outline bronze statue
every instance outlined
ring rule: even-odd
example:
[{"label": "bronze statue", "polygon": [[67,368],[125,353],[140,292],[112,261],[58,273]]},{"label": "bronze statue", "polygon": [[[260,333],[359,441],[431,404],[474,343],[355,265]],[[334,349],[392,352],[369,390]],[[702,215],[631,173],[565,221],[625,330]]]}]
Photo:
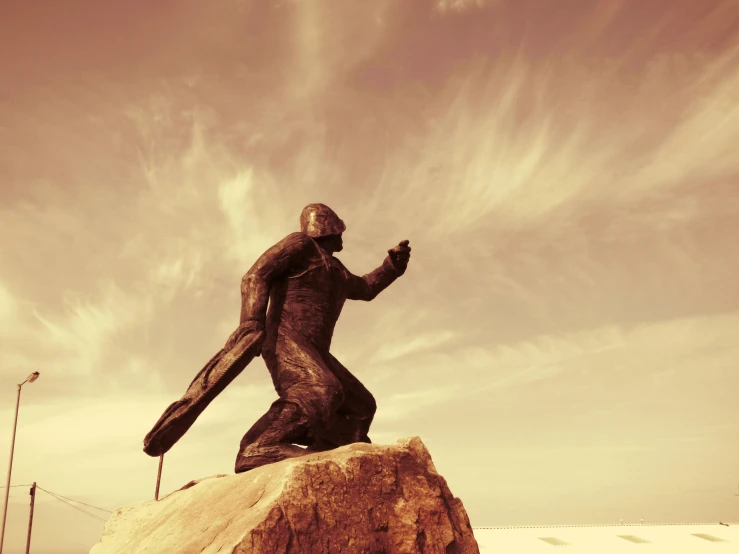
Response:
[{"label": "bronze statue", "polygon": [[234,470],[239,473],[270,463],[355,442],[370,442],[368,432],[376,410],[374,396],[329,352],[334,328],[346,299],[370,301],[406,271],[411,249],[406,239],[390,250],[382,265],[363,277],[353,276],[333,254],[343,249],[342,234],[347,227],[332,209],[322,204],[309,204],[300,215],[301,231],[291,234],[266,251],[241,280],[242,304],[240,324],[221,351],[198,374],[183,397],[168,408],[144,441],[146,453],[155,457],[163,454],[185,433],[212,399],[232,381],[255,356],[262,354],[279,397],[242,439]]}]

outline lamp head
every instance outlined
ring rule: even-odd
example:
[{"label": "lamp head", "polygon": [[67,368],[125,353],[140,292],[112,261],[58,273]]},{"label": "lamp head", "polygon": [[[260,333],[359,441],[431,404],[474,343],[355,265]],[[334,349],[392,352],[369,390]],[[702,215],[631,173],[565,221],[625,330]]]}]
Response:
[{"label": "lamp head", "polygon": [[37,371],[35,372],[33,372],[28,378],[27,382],[31,383],[35,381],[39,377],[40,373]]}]

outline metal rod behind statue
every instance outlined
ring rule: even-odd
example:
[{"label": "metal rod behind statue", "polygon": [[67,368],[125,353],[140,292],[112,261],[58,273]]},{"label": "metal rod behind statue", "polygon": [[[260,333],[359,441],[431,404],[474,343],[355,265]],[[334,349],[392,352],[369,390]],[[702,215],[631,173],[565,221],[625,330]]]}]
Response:
[{"label": "metal rod behind statue", "polygon": [[163,454],[160,456],[159,463],[158,472],[155,493],[155,500],[158,501],[159,495],[160,486],[162,470],[163,463],[163,459],[164,455]]}]

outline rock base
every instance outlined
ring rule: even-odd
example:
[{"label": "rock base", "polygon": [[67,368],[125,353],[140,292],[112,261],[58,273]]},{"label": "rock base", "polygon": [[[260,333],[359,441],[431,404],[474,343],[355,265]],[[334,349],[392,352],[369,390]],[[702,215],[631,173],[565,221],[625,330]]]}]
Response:
[{"label": "rock base", "polygon": [[444,479],[437,473],[427,450],[419,438],[413,437],[388,446],[357,443],[334,450],[283,461],[236,475],[211,477],[192,482],[156,502],[152,500],[117,510],[108,522],[100,542],[89,554],[335,554],[480,554],[462,501],[453,496]]}]

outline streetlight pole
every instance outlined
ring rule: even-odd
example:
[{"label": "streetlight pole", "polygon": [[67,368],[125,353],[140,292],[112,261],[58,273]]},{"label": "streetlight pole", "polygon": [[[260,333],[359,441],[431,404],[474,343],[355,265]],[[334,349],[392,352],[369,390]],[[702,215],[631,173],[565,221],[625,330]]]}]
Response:
[{"label": "streetlight pole", "polygon": [[35,481],[30,490],[31,501],[30,502],[30,509],[28,529],[26,548],[26,554],[30,553],[31,536],[32,530],[33,520],[35,501],[37,485]]},{"label": "streetlight pole", "polygon": [[3,549],[6,521],[8,508],[9,492],[11,480],[12,466],[16,433],[20,400],[21,388],[26,382],[31,383],[35,381],[39,376],[39,372],[34,372],[22,383],[17,385],[17,400],[16,404],[14,424],[11,442],[10,460],[9,463],[6,487],[3,521],[2,526],[2,530],[0,533],[0,554],[2,554]]}]

